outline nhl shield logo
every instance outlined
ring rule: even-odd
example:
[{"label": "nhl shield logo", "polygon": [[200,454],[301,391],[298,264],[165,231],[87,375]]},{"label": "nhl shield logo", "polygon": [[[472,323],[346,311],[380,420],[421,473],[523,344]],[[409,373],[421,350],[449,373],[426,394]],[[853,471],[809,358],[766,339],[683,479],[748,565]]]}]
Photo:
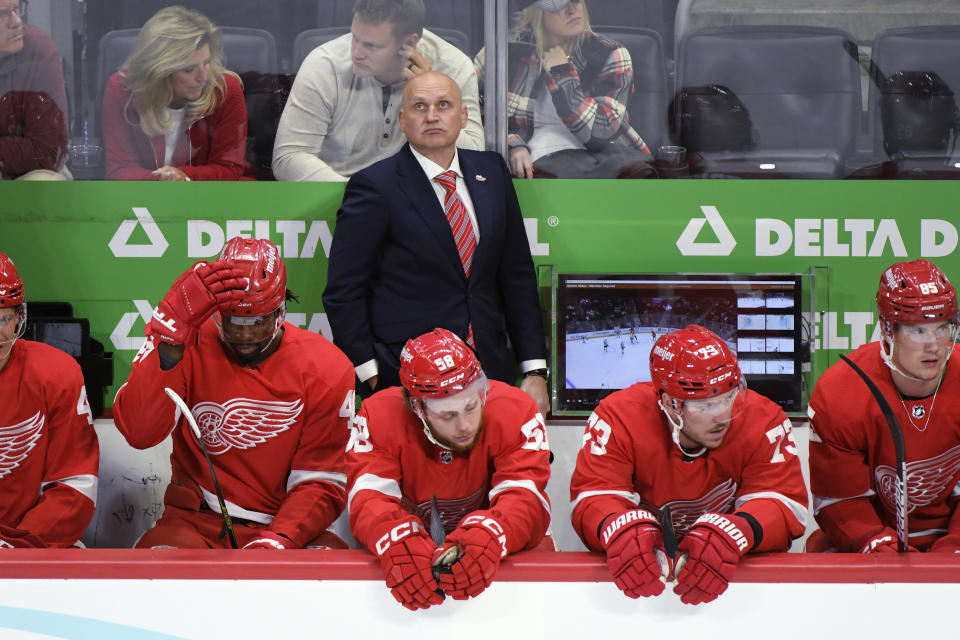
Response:
[{"label": "nhl shield logo", "polygon": [[911,412],[913,417],[919,419],[924,417],[925,413],[925,409],[922,404],[918,404],[911,408]]},{"label": "nhl shield logo", "polygon": [[440,459],[443,464],[450,464],[453,460],[453,455],[451,451],[447,450],[441,450],[440,455]]}]

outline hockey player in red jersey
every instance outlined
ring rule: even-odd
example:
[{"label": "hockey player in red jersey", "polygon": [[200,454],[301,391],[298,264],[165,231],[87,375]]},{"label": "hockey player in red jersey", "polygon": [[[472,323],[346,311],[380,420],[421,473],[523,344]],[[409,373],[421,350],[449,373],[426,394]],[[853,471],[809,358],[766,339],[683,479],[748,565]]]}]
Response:
[{"label": "hockey player in red jersey", "polygon": [[68,547],[78,543],[93,515],[97,496],[99,448],[80,367],[71,356],[46,344],[20,339],[26,328],[26,308],[23,283],[12,261],[0,251],[0,549],[19,547]]},{"label": "hockey player in red jersey", "polygon": [[327,529],[344,509],[346,477],[343,456],[353,412],[354,375],[350,361],[325,338],[284,323],[287,298],[286,271],[276,246],[268,241],[234,238],[227,242],[219,261],[197,263],[179,278],[155,310],[148,330],[150,335],[134,361],[130,377],[118,393],[114,405],[115,424],[132,447],[146,449],[173,435],[172,478],[165,495],[163,517],[138,540],[137,547],[221,548],[229,546],[211,474],[198,440],[163,390],[168,386],[185,400],[195,418],[214,466],[240,547],[274,549],[347,546]]},{"label": "hockey player in red jersey", "polygon": [[[674,590],[688,605],[712,601],[726,590],[742,556],[749,552],[784,551],[805,529],[808,499],[789,419],[773,401],[746,389],[735,355],[721,339],[703,327],[693,325],[658,338],[650,354],[651,382],[638,383],[605,397],[589,418],[571,482],[572,518],[574,529],[589,548],[604,552],[616,585],[631,598],[660,595],[667,580],[676,579]],[[679,544],[675,560],[666,557],[662,511],[669,506]]]},{"label": "hockey player in red jersey", "polygon": [[[890,405],[903,433],[907,465],[907,495],[910,550],[960,553],[960,499],[956,488],[960,479],[960,364],[955,353],[958,309],[956,291],[939,268],[924,259],[894,264],[882,273],[876,298],[882,339],[861,346],[848,356],[877,386]],[[847,362],[837,361],[819,377],[809,403],[811,430],[809,458],[815,517],[821,529],[808,538],[807,551],[897,552],[896,454],[888,427],[875,398]]]},{"label": "hockey player in red jersey", "polygon": [[[442,328],[407,342],[401,354],[400,378],[403,385],[381,391],[364,401],[353,425],[347,452],[350,524],[353,535],[379,557],[386,583],[399,603],[413,611],[443,602],[443,593],[459,600],[479,595],[492,582],[501,560],[507,554],[534,547],[543,540],[551,517],[546,490],[549,473],[549,452],[543,419],[534,401],[521,390],[497,381],[488,381],[471,349],[458,337]],[[447,557],[458,558],[442,572],[433,567]],[[431,500],[435,496],[440,521],[431,521]],[[431,540],[446,535],[442,546]]]}]

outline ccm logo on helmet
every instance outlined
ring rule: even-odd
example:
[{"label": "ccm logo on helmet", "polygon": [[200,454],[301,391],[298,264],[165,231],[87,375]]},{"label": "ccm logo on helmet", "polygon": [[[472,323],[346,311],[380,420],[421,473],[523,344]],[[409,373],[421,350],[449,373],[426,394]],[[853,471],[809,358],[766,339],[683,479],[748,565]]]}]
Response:
[{"label": "ccm logo on helmet", "polygon": [[465,373],[461,371],[461,373],[447,380],[440,381],[440,389],[445,387],[453,384],[461,380],[465,377]]},{"label": "ccm logo on helmet", "polygon": [[707,384],[712,385],[719,383],[733,375],[733,371],[729,371],[715,378],[711,378]]},{"label": "ccm logo on helmet", "polygon": [[694,526],[701,524],[712,524],[728,535],[738,547],[742,551],[746,550],[748,543],[747,539],[737,526],[720,514],[710,513],[701,516],[694,522]]},{"label": "ccm logo on helmet", "polygon": [[411,535],[419,532],[423,530],[421,525],[415,521],[409,521],[400,524],[384,535],[377,541],[375,547],[378,555],[382,555],[390,546],[392,542],[397,542]]},{"label": "ccm logo on helmet", "polygon": [[655,354],[663,358],[668,361],[672,360],[675,354],[667,350],[660,346],[655,346],[653,350]]}]

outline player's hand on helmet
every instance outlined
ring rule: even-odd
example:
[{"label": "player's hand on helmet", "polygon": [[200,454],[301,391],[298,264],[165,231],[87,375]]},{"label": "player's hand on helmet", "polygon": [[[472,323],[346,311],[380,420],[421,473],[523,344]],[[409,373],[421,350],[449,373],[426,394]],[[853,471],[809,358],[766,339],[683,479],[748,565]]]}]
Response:
[{"label": "player's hand on helmet", "polygon": [[187,344],[193,337],[197,329],[216,309],[228,307],[243,297],[248,283],[245,271],[223,261],[209,262],[198,261],[174,282],[172,287],[158,305],[148,326],[148,335],[153,335],[158,340],[175,345]]},{"label": "player's hand on helmet", "polygon": [[[861,548],[860,552],[865,554],[872,553],[896,553],[898,550],[898,538],[896,532],[892,529],[887,527],[880,532],[870,537]],[[914,547],[908,545],[907,551],[912,552],[919,551]]]},{"label": "player's hand on helmet", "polygon": [[700,516],[678,545],[677,582],[673,592],[681,596],[681,601],[687,604],[697,604],[712,601],[725,591],[735,572],[741,558],[754,544],[753,530],[745,518],[731,514],[708,513]]},{"label": "player's hand on helmet", "polygon": [[618,588],[631,598],[654,596],[659,595],[664,590],[666,574],[670,573],[660,526],[655,516],[645,509],[634,509],[608,519],[602,531],[601,541],[606,551],[606,563]]},{"label": "player's hand on helmet", "polygon": [[477,596],[491,584],[500,564],[501,558],[506,555],[506,537],[502,527],[489,511],[475,511],[463,519],[456,529],[447,536],[446,543],[434,557],[439,558],[449,546],[455,544],[459,546],[461,557],[449,567],[449,572],[439,573],[438,581],[441,589],[455,599],[462,600]]},{"label": "player's hand on helmet", "polygon": [[380,536],[376,539],[375,550],[379,555],[381,567],[386,583],[395,599],[405,607],[411,610],[425,609],[432,605],[443,603],[444,598],[433,574],[432,559],[436,546],[427,535],[419,518],[411,517],[391,522],[384,525]]},{"label": "player's hand on helmet", "polygon": [[0,524],[0,549],[19,548],[45,548],[46,546],[40,538],[28,531]]},{"label": "player's hand on helmet", "polygon": [[267,530],[260,532],[258,537],[252,540],[243,546],[243,549],[266,549],[281,550],[291,548],[293,545],[292,541],[286,537],[276,533]]}]

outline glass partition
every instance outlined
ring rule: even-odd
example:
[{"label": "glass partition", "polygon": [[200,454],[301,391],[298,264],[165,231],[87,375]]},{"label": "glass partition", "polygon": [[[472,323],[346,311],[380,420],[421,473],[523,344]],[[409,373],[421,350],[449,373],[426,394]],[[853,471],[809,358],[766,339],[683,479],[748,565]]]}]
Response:
[{"label": "glass partition", "polygon": [[[416,47],[431,65],[456,76],[467,93],[469,69],[476,65],[479,98],[469,97],[471,122],[460,144],[500,151],[518,178],[954,178],[960,170],[956,149],[958,118],[954,88],[960,84],[960,6],[955,3],[814,0],[804,3],[774,0],[423,0],[425,33]],[[397,150],[404,140],[395,120],[403,82],[382,69],[357,67],[350,34],[355,0],[202,0],[181,3],[219,26],[219,40],[185,52],[154,37],[138,43],[142,26],[169,3],[156,0],[0,0],[0,27],[7,40],[0,47],[0,82],[6,85],[3,178],[146,179],[343,180],[358,169]],[[175,37],[187,27],[174,17],[153,26],[151,33]],[[173,78],[173,68],[183,82],[149,88],[156,75]],[[349,83],[365,74],[379,80],[364,84],[365,94]],[[499,42],[504,55],[488,57],[486,48]],[[133,63],[122,78],[113,74]]]}]

